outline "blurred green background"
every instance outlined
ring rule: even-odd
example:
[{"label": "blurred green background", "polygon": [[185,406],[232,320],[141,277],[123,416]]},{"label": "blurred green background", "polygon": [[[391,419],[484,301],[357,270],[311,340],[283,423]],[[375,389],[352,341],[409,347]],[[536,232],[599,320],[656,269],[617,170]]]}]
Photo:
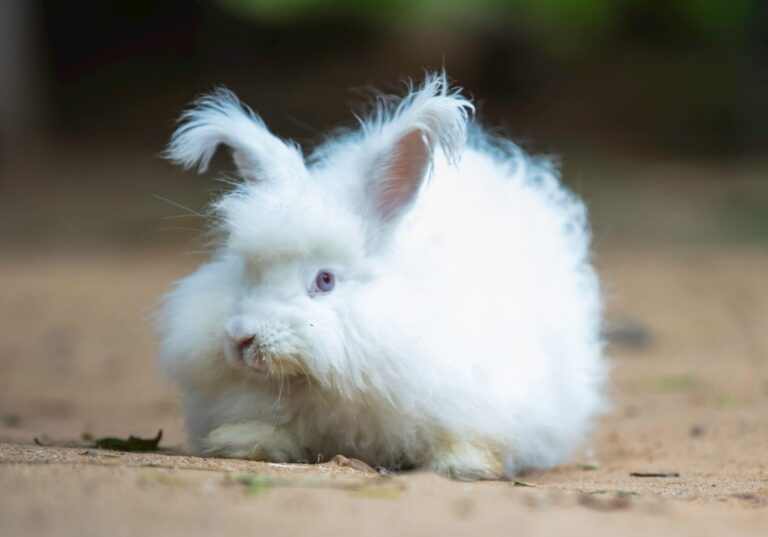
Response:
[{"label": "blurred green background", "polygon": [[[181,109],[200,93],[224,83],[260,113],[275,132],[311,148],[330,127],[353,124],[351,110],[363,110],[369,87],[401,93],[405,77],[420,78],[424,69],[444,69],[478,102],[480,119],[530,151],[558,156],[568,184],[590,202],[597,244],[664,247],[768,243],[768,2],[761,0],[218,0],[182,1],[112,0],[98,3],[6,0],[0,8],[0,247],[10,251],[184,244],[198,236],[205,222],[166,200],[198,212],[222,184],[178,172],[157,158]],[[220,156],[218,170],[232,169]]]}]

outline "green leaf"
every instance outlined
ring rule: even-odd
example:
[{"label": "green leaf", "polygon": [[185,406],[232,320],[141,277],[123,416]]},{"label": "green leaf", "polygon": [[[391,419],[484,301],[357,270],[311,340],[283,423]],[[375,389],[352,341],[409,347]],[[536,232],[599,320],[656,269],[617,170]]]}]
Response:
[{"label": "green leaf", "polygon": [[107,449],[119,451],[134,452],[140,452],[157,451],[163,434],[163,430],[159,430],[155,438],[145,439],[131,435],[126,439],[114,437],[105,437],[95,440],[93,447],[103,449]]}]

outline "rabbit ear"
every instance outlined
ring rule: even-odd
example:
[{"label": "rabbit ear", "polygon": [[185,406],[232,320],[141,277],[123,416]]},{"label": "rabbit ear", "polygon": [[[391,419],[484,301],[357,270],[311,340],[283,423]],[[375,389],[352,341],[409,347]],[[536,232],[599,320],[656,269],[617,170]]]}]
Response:
[{"label": "rabbit ear", "polygon": [[430,168],[435,150],[438,145],[450,163],[456,163],[466,142],[468,116],[474,109],[473,105],[454,90],[450,91],[445,74],[428,76],[422,87],[410,93],[390,115],[382,104],[370,123],[364,123],[368,151],[372,151],[368,172],[367,196],[372,203],[377,217],[384,222],[393,221],[406,212],[414,200]]},{"label": "rabbit ear", "polygon": [[397,140],[384,152],[375,158],[372,168],[372,172],[369,176],[368,193],[374,206],[376,217],[385,222],[391,221],[408,208],[415,197],[429,168],[432,155],[432,148],[426,133],[419,129],[414,129],[404,134]]},{"label": "rabbit ear", "polygon": [[223,143],[231,149],[234,161],[242,177],[251,181],[266,181],[279,180],[305,175],[306,171],[299,147],[284,142],[269,132],[261,119],[249,108],[241,103],[231,90],[220,88],[214,92],[197,100],[194,106],[180,117],[180,125],[173,135],[165,154],[170,161],[188,169],[197,166],[199,172],[205,171],[218,146]]}]

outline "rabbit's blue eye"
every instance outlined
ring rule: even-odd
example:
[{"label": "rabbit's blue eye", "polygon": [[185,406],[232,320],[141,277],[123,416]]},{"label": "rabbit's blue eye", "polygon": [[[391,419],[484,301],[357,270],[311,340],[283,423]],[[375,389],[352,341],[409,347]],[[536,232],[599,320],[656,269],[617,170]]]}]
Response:
[{"label": "rabbit's blue eye", "polygon": [[314,291],[321,293],[327,293],[333,290],[335,286],[335,277],[332,273],[328,271],[322,270],[317,273],[314,284]]}]

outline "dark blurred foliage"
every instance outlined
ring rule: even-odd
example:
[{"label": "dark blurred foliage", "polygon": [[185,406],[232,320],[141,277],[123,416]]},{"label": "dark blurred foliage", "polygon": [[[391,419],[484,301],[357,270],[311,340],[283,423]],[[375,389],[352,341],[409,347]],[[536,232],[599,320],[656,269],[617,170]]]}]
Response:
[{"label": "dark blurred foliage", "polygon": [[366,0],[159,0],[113,0],[94,3],[14,0],[27,6],[26,23],[33,53],[28,55],[37,89],[23,93],[22,99],[40,101],[27,117],[35,132],[58,140],[108,142],[160,150],[180,109],[198,94],[220,84],[227,85],[254,107],[277,133],[303,141],[314,140],[331,125],[350,122],[349,107],[365,101],[364,92],[348,90],[371,85],[386,91],[402,91],[397,82],[406,77],[420,78],[423,69],[446,69],[449,75],[478,98],[482,117],[537,150],[601,148],[623,153],[728,157],[764,151],[768,144],[768,2],[761,0]]},{"label": "dark blurred foliage", "polygon": [[0,4],[0,251],[195,244],[207,223],[197,215],[226,185],[212,179],[232,168],[223,151],[207,176],[180,173],[158,158],[182,109],[201,93],[226,84],[262,115],[272,130],[309,148],[331,127],[355,125],[350,108],[361,111],[373,88],[402,94],[404,78],[421,79],[424,69],[443,69],[476,100],[482,120],[533,152],[560,155],[566,183],[588,201],[598,250],[603,243],[668,245],[729,244],[768,240],[768,0],[106,0],[88,3],[47,0],[3,0]]}]

